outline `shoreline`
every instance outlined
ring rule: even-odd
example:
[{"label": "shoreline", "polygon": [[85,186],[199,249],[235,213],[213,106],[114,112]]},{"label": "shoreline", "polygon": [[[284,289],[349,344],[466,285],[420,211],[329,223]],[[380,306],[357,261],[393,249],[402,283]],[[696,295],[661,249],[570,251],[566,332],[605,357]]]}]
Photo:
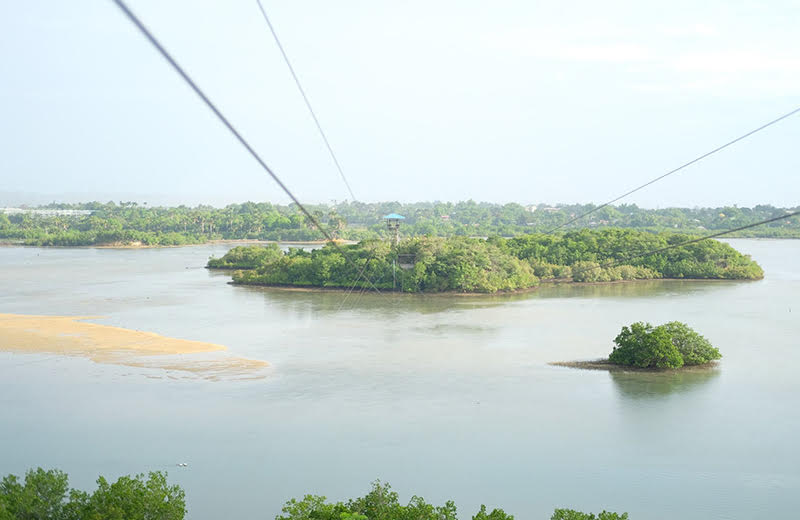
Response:
[{"label": "shoreline", "polygon": [[[449,291],[435,292],[410,292],[396,291],[389,289],[380,289],[381,293],[394,294],[400,294],[410,296],[457,296],[466,297],[499,296],[523,294],[534,292],[544,287],[561,285],[580,286],[601,286],[617,284],[625,284],[655,282],[708,282],[721,283],[726,282],[730,283],[755,282],[764,279],[711,279],[689,278],[654,278],[652,279],[620,280],[601,282],[573,282],[566,280],[544,280],[538,285],[528,288],[505,291],[499,291],[492,293]],[[258,284],[229,281],[228,285],[240,287],[254,287],[293,292],[351,292],[350,287],[329,287]],[[207,268],[205,269],[229,272],[237,269],[233,268]],[[374,292],[372,287],[362,289],[368,292]],[[360,289],[355,287],[354,291]]]},{"label": "shoreline", "polygon": [[4,314],[0,313],[0,351],[22,354],[50,354],[85,358],[97,363],[188,372],[209,379],[228,377],[264,377],[260,372],[270,364],[264,361],[230,355],[226,346],[205,342],[168,337],[156,333],[86,322],[103,318],[99,316],[59,316]]},{"label": "shoreline", "polygon": [[[303,244],[314,245],[324,245],[330,241],[324,240],[292,241],[288,240],[284,241],[249,239],[217,239],[198,243],[174,245],[146,245],[140,242],[126,243],[95,244],[81,245],[70,245],[66,246],[58,245],[37,245],[25,244],[21,242],[0,241],[0,247],[18,247],[68,249],[118,249],[122,250],[129,249],[147,249],[170,248],[197,247],[211,245],[222,245],[226,244],[237,245],[243,245],[248,244],[257,245],[261,244],[265,245],[270,244],[303,245]],[[357,241],[338,239],[335,242],[342,245],[350,245],[357,244]]]},{"label": "shoreline", "polygon": [[565,361],[549,362],[548,365],[553,366],[578,369],[583,370],[596,370],[632,372],[657,373],[668,373],[698,371],[704,371],[718,367],[718,362],[714,361],[700,365],[686,365],[676,369],[644,368],[632,366],[613,364],[609,362],[608,358],[600,358],[595,360]]}]

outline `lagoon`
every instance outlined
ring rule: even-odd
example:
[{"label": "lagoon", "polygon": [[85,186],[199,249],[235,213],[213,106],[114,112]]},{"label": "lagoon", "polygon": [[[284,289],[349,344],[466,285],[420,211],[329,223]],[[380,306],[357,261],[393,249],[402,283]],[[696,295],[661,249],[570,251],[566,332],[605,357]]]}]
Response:
[{"label": "lagoon", "polygon": [[[736,239],[727,241],[762,264],[767,277],[755,282],[654,281],[593,286],[548,285],[528,294],[486,296],[418,295],[305,292],[228,285],[229,274],[202,269],[210,255],[221,256],[232,246],[223,244],[161,249],[124,249],[0,247],[0,313],[105,317],[92,322],[227,346],[231,354],[270,363],[257,377],[206,377],[191,372],[96,363],[84,358],[0,352],[0,474],[21,473],[32,466],[57,467],[69,473],[73,487],[91,488],[96,477],[164,470],[186,490],[190,520],[274,518],[285,500],[314,492],[336,500],[363,494],[376,477],[390,482],[405,501],[415,493],[434,503],[455,499],[462,518],[469,518],[482,502],[525,519],[548,518],[554,508],[629,511],[633,520],[663,519],[789,518],[795,513],[800,485],[799,415],[800,317],[800,241]],[[685,321],[719,347],[724,356],[716,370],[659,374],[586,371],[550,366],[549,362],[602,357],[608,353],[621,326],[636,321]]]}]

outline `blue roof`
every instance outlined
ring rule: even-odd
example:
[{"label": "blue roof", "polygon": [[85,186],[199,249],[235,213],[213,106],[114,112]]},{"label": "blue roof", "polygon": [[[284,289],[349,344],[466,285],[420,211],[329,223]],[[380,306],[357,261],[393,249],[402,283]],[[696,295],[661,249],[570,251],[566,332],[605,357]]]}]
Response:
[{"label": "blue roof", "polygon": [[395,213],[391,213],[391,214],[386,215],[382,218],[387,219],[394,219],[401,220],[405,219],[405,217],[401,215]]}]

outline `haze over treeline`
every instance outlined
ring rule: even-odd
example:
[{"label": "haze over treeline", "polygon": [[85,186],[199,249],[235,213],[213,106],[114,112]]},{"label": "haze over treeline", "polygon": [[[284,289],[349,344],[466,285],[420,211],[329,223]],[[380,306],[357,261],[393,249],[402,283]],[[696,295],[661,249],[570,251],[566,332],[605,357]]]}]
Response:
[{"label": "haze over treeline", "polygon": [[93,202],[76,204],[56,203],[31,209],[5,208],[0,211],[0,240],[6,242],[47,246],[114,245],[134,244],[150,246],[196,244],[219,239],[237,239],[287,241],[321,240],[326,237],[316,226],[321,225],[327,229],[328,237],[355,240],[387,237],[387,230],[384,216],[391,213],[404,214],[401,234],[405,236],[465,236],[469,237],[516,236],[534,233],[566,232],[583,228],[630,228],[651,232],[667,231],[691,235],[704,235],[714,231],[727,231],[770,220],[771,222],[742,230],[731,236],[800,238],[800,215],[790,216],[795,210],[764,205],[748,208],[729,206],[718,208],[669,208],[658,210],[642,209],[635,205],[606,206],[586,205],[522,205],[517,203],[495,204],[470,200],[456,203],[430,202],[403,204],[398,202],[366,203],[359,202],[330,205],[306,205],[307,215],[298,206],[248,202],[217,208],[210,206],[189,206],[167,207],[143,205],[130,201]]},{"label": "haze over treeline", "polygon": [[[570,3],[510,1],[501,9],[489,9],[483,3],[410,1],[406,2],[271,2],[266,7],[358,200],[459,200],[579,202],[608,200],[795,109],[800,81],[800,41],[797,37],[798,2],[788,1],[579,1]],[[251,198],[285,203],[289,201],[111,2],[3,2],[0,6],[0,111],[3,115],[1,168],[2,190],[32,193],[81,193],[79,200],[147,200],[149,204],[226,204]],[[130,6],[302,201],[323,202],[349,197],[255,3],[138,0]],[[800,165],[797,146],[800,117],[794,116],[641,192],[629,200],[643,206],[794,205],[800,198],[800,183],[792,182]],[[101,193],[142,194],[149,198],[99,197]]]}]

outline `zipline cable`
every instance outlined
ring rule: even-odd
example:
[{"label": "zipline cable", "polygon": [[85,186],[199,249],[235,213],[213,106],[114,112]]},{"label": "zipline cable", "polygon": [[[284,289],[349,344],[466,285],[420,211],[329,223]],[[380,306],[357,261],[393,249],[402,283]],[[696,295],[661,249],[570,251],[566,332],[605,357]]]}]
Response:
[{"label": "zipline cable", "polygon": [[[335,241],[333,236],[320,223],[279,178],[232,124],[221,112],[155,37],[149,30],[128,7],[123,0],[112,0],[120,8],[127,17],[159,52],[162,56],[195,92],[207,106],[237,139],[240,143],[299,208],[306,217],[325,237],[338,251],[351,266],[358,270],[358,267]],[[382,293],[369,279],[365,278],[368,283],[377,293]]]},{"label": "zipline cable", "polygon": [[795,109],[736,138],[684,164],[637,187],[628,191],[617,197],[602,204],[596,208],[574,217],[566,222],[552,228],[544,233],[549,234],[557,230],[577,221],[634,193],[656,182],[682,170],[712,155],[773,125],[799,112],[800,112],[800,107]]},{"label": "zipline cable", "polygon": [[260,0],[256,1],[277,45],[289,70],[310,114],[313,119],[315,124],[342,179],[353,201],[357,200],[338,160],[331,145],[305,92],[294,69],[262,4]]},{"label": "zipline cable", "polygon": [[[268,174],[291,199],[308,219],[342,255],[347,262],[357,269],[359,268],[335,241],[333,237],[280,179],[275,173],[206,95],[138,18],[128,7],[123,0],[112,0],[158,51],[162,56],[185,81]],[[800,107],[715,149],[663,175],[565,223],[552,229],[549,233],[598,210],[665,177],[701,160],[800,111]],[[800,215],[800,210],[784,215],[687,241],[596,266],[579,272],[600,268],[612,267],[621,263],[680,247],[769,223]],[[369,278],[364,278],[377,293],[382,293]]]},{"label": "zipline cable", "polygon": [[342,300],[337,310],[341,312],[341,310],[351,294],[357,284],[358,280],[361,278],[363,273],[374,256],[374,251],[366,260],[364,266],[362,266],[361,270],[353,283]]},{"label": "zipline cable", "polygon": [[[664,247],[624,258],[573,272],[572,274],[586,272],[602,268],[614,267],[633,260],[653,255],[662,252],[722,236],[739,231],[800,215],[800,211],[789,213],[754,223],[720,232]],[[561,278],[555,278],[550,280],[568,279],[573,277],[563,277]]]}]

